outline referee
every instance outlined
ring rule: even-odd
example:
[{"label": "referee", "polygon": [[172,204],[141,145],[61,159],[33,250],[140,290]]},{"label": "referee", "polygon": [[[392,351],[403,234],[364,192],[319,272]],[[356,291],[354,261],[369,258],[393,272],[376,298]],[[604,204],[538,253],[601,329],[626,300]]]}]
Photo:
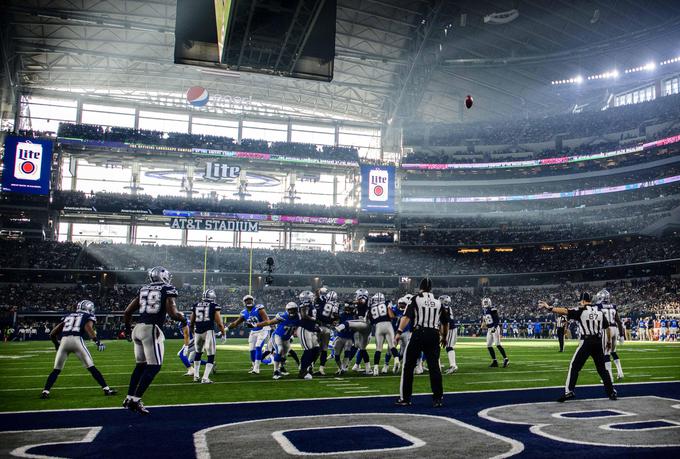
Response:
[{"label": "referee", "polygon": [[559,343],[559,352],[564,352],[564,344],[565,336],[567,321],[566,317],[562,315],[557,315],[556,320],[556,333]]},{"label": "referee", "polygon": [[609,373],[606,369],[602,342],[603,332],[609,337],[609,323],[600,309],[595,305],[591,305],[591,295],[587,292],[582,292],[580,298],[580,307],[573,309],[549,306],[545,301],[539,301],[539,307],[547,309],[554,313],[575,321],[579,328],[580,340],[576,351],[570,363],[566,384],[565,393],[556,401],[564,402],[575,397],[574,391],[579,373],[589,357],[593,358],[597,370],[604,384],[605,391],[611,400],[617,400],[617,393],[613,386]]},{"label": "referee", "polygon": [[439,359],[440,353],[439,345],[446,346],[449,316],[447,308],[441,305],[440,301],[431,293],[432,283],[428,277],[420,281],[420,293],[412,298],[411,302],[407,307],[401,320],[394,340],[398,343],[407,325],[412,322],[412,330],[411,337],[406,347],[400,383],[400,398],[394,403],[398,406],[410,406],[413,387],[414,370],[421,353],[424,353],[428,366],[431,386],[433,394],[433,407],[441,407],[443,403],[443,386]]}]

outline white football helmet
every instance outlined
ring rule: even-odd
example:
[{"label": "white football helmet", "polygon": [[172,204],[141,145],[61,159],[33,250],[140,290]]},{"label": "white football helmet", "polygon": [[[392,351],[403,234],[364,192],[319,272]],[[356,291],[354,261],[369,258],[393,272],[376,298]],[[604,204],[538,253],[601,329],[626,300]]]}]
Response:
[{"label": "white football helmet", "polygon": [[251,295],[245,295],[242,299],[242,301],[245,306],[250,306],[251,308],[254,304],[254,297]]},{"label": "white football helmet", "polygon": [[310,291],[304,291],[299,294],[299,300],[301,305],[310,305],[308,304],[314,303],[315,297],[314,293]]},{"label": "white football helmet", "polygon": [[88,300],[83,300],[78,303],[76,308],[76,312],[82,312],[92,314],[94,314],[95,310],[95,306],[93,302]]},{"label": "white football helmet", "polygon": [[148,276],[149,282],[154,283],[162,282],[163,283],[170,283],[172,276],[170,272],[165,268],[161,266],[157,266],[152,268],[148,271]]},{"label": "white football helmet", "polygon": [[216,299],[216,294],[214,290],[215,289],[208,289],[204,291],[203,296],[203,300],[210,301],[214,302]]},{"label": "white football helmet", "polygon": [[447,306],[451,306],[452,302],[452,300],[450,296],[448,295],[443,295],[438,298],[438,299],[442,305]]},{"label": "white football helmet", "polygon": [[297,316],[299,311],[299,309],[298,305],[294,302],[288,302],[285,307],[285,311],[291,316]]},{"label": "white football helmet", "polygon": [[372,298],[371,299],[371,303],[372,305],[383,304],[385,303],[385,297],[383,293],[377,292],[379,293],[374,294]]},{"label": "white football helmet", "polygon": [[492,307],[492,303],[490,298],[486,297],[483,298],[481,303],[483,308],[488,308]]},{"label": "white football helmet", "polygon": [[610,302],[610,294],[607,289],[602,289],[596,293],[596,303],[601,304],[609,304]]}]

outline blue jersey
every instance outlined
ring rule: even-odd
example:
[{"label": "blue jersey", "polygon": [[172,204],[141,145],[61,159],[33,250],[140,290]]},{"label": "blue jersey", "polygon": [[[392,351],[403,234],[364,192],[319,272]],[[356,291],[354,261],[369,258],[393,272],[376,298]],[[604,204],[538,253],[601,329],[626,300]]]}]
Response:
[{"label": "blue jersey", "polygon": [[88,336],[85,330],[85,326],[89,320],[95,325],[96,323],[96,319],[94,315],[83,312],[77,312],[71,313],[63,317],[62,321],[64,324],[62,331],[62,336],[73,336],[86,337]]},{"label": "blue jersey", "polygon": [[505,331],[506,330],[508,329],[508,325],[507,321],[504,321],[502,325],[502,327]]},{"label": "blue jersey", "polygon": [[139,309],[140,317],[139,322],[142,323],[155,325],[162,327],[165,322],[167,313],[166,308],[166,302],[167,298],[179,296],[175,286],[161,282],[155,282],[141,288],[139,292]]},{"label": "blue jersey", "polygon": [[369,309],[369,313],[368,315],[370,322],[374,325],[381,322],[391,322],[388,311],[388,306],[384,303],[378,303],[372,305]]},{"label": "blue jersey", "polygon": [[278,322],[278,324],[273,334],[281,337],[281,339],[285,341],[290,339],[299,325],[300,320],[299,317],[291,318],[288,312],[282,312],[277,314],[275,318]]},{"label": "blue jersey", "polygon": [[500,321],[497,309],[493,306],[489,308],[484,308],[483,313],[483,319],[485,324],[489,327],[497,327]]},{"label": "blue jersey", "polygon": [[[345,339],[353,339],[354,333],[355,332],[348,327],[346,327],[340,332],[336,332],[337,337]],[[355,320],[356,316],[353,314],[348,314],[343,312],[340,315],[339,319],[341,323],[344,323],[351,320]]]},{"label": "blue jersey", "polygon": [[214,329],[214,324],[217,312],[221,311],[221,307],[216,303],[208,301],[202,301],[194,304],[192,307],[192,312],[194,316],[194,320],[196,333],[200,334]]},{"label": "blue jersey", "polygon": [[[317,326],[316,319],[316,312],[317,312],[315,303],[312,302],[306,305],[298,305],[301,312],[301,318],[299,324],[303,329],[314,332]],[[302,314],[306,314],[306,317]]]},{"label": "blue jersey", "polygon": [[515,321],[513,321],[512,324],[512,328],[513,330],[517,330],[519,328],[519,324]]},{"label": "blue jersey", "polygon": [[332,302],[328,302],[320,298],[317,299],[315,304],[316,312],[316,317],[319,322],[327,326],[331,326],[337,317],[338,313],[338,305]]},{"label": "blue jersey", "polygon": [[638,328],[641,329],[645,329],[646,327],[646,322],[642,319],[641,318],[638,322]]},{"label": "blue jersey", "polygon": [[660,322],[660,327],[662,328],[666,328],[667,326],[667,321],[664,319],[663,318]]},{"label": "blue jersey", "polygon": [[678,328],[678,323],[676,319],[672,319],[670,322],[670,328]]},{"label": "blue jersey", "polygon": [[[264,309],[264,305],[260,304],[256,305],[252,305],[254,306],[249,310],[245,307],[240,313],[240,317],[244,319],[244,321],[255,324],[263,320],[260,315],[260,311]],[[250,329],[252,331],[257,331],[262,330],[262,327],[255,327]]]},{"label": "blue jersey", "polygon": [[[395,315],[395,323],[394,321],[395,332],[398,328],[401,320],[404,314],[404,311],[403,311],[397,307],[393,307],[393,311]],[[411,322],[410,320],[408,324],[403,331],[404,332],[410,332],[412,327],[411,326]]]}]

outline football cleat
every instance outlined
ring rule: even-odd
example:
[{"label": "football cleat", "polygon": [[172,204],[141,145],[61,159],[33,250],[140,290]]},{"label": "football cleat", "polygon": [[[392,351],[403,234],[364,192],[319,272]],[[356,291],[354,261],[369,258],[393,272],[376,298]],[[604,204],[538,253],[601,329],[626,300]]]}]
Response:
[{"label": "football cleat", "polygon": [[313,378],[312,374],[311,373],[307,373],[304,377],[305,380],[312,380]]},{"label": "football cleat", "polygon": [[402,399],[401,398],[396,401],[395,402],[395,406],[405,407],[410,406],[411,406],[411,401]]},{"label": "football cleat", "polygon": [[557,399],[557,402],[563,403],[564,402],[571,399],[575,398],[575,393],[572,391],[568,391],[570,392],[565,393]]},{"label": "football cleat", "polygon": [[49,399],[50,394],[49,391],[45,390],[43,390],[40,396],[41,399]]},{"label": "football cleat", "polygon": [[128,398],[126,398],[123,403],[123,408],[128,409],[129,407],[129,402],[132,400]]},{"label": "football cleat", "polygon": [[614,389],[610,395],[609,393],[609,399],[614,401],[618,399],[617,395],[617,391],[615,390]]},{"label": "football cleat", "polygon": [[435,408],[439,408],[443,406],[443,399],[439,398],[433,400],[433,407]]},{"label": "football cleat", "polygon": [[185,376],[194,376],[194,370],[193,366],[191,367],[190,367],[184,375]]},{"label": "football cleat", "polygon": [[621,380],[624,379],[624,374],[622,373],[617,375],[617,380]]},{"label": "football cleat", "polygon": [[258,374],[260,373],[259,370],[257,370],[253,368],[254,369],[252,369],[247,373],[252,374]]},{"label": "football cleat", "polygon": [[342,369],[338,369],[335,374],[336,376],[340,376],[345,374],[345,370],[341,368]]},{"label": "football cleat", "polygon": [[213,381],[208,378],[202,378],[201,380],[201,384],[213,384]]},{"label": "football cleat", "polygon": [[289,373],[285,366],[281,366],[279,371],[282,376],[286,376],[290,374]]},{"label": "football cleat", "polygon": [[323,376],[325,376],[325,369],[323,367],[319,367],[319,370],[315,372],[314,371],[314,375]]},{"label": "football cleat", "polygon": [[356,371],[355,372],[360,370],[360,368],[359,364],[356,364],[356,362],[352,368],[352,371]]},{"label": "football cleat", "polygon": [[194,375],[193,380],[194,383],[196,383],[200,382],[200,376]]},{"label": "football cleat", "polygon": [[401,365],[399,361],[397,361],[394,363],[393,372],[395,374],[399,372],[400,368]]},{"label": "football cleat", "polygon": [[217,365],[218,364],[214,363],[213,364],[212,374],[216,375],[218,374],[217,369]]},{"label": "football cleat", "polygon": [[421,366],[416,366],[414,373],[417,375],[422,375],[424,372],[423,367]]},{"label": "football cleat", "polygon": [[503,368],[505,368],[509,366],[509,359],[507,358],[506,357],[503,361]]},{"label": "football cleat", "polygon": [[382,374],[387,374],[389,370],[389,366],[388,364],[384,364],[381,371]]},{"label": "football cleat", "polygon": [[374,376],[378,376],[380,374],[380,370],[378,365],[375,365],[373,369],[372,374]]},{"label": "football cleat", "polygon": [[104,390],[104,395],[107,396],[112,396],[117,394],[119,392],[115,389],[111,388]]},{"label": "football cleat", "polygon": [[140,398],[140,400],[139,401],[129,400],[127,408],[131,411],[136,412],[143,415],[147,415],[151,413],[145,408],[143,403]]},{"label": "football cleat", "polygon": [[499,366],[497,360],[493,360],[491,364],[490,363],[489,367],[497,367]]},{"label": "football cleat", "polygon": [[275,371],[273,375],[273,379],[276,380],[280,379],[281,378],[281,374],[280,371]]},{"label": "football cleat", "polygon": [[455,373],[458,369],[458,367],[456,366],[451,366],[443,373],[446,374],[451,374]]}]

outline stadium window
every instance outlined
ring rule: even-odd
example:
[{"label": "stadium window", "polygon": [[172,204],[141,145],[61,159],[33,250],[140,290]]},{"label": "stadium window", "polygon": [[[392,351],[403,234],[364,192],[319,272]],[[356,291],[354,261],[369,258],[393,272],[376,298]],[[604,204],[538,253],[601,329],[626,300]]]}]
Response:
[{"label": "stadium window", "polygon": [[335,127],[296,124],[292,124],[291,141],[294,142],[306,143],[320,145],[335,145]]},{"label": "stadium window", "polygon": [[332,247],[332,234],[328,233],[310,232],[293,232],[291,239],[291,249],[314,250],[319,250],[330,251]]},{"label": "stadium window", "polygon": [[140,111],[139,118],[139,128],[163,132],[167,132],[188,133],[189,121],[189,116],[184,114],[173,114],[162,112]]},{"label": "stadium window", "polygon": [[79,158],[77,171],[76,190],[88,193],[92,191],[97,192],[106,192],[129,193],[129,187],[132,176],[130,168],[117,165],[107,167],[94,164],[90,164],[85,160]]},{"label": "stadium window", "polygon": [[339,132],[339,145],[354,147],[359,150],[359,154],[362,159],[380,159],[380,148],[381,138],[379,129],[353,127],[351,126],[341,126]]},{"label": "stadium window", "polygon": [[99,105],[91,104],[83,104],[82,117],[81,115],[82,123],[89,124],[93,124],[105,126],[120,127],[134,128],[135,124],[135,109],[127,107]]},{"label": "stadium window", "polygon": [[[110,225],[73,223],[72,242],[105,243],[125,243],[127,239],[128,227],[125,225]],[[59,227],[59,241],[66,241],[67,223],[60,222]]]},{"label": "stadium window", "polygon": [[27,102],[28,110],[22,110],[22,113],[28,113],[29,117],[21,117],[20,124],[21,129],[30,129],[57,133],[60,122],[68,122],[75,123],[77,116],[77,101],[69,99],[62,99],[35,97],[29,97]]},{"label": "stadium window", "polygon": [[679,89],[680,83],[680,78],[673,78],[672,81],[671,94],[678,94],[680,91],[680,87]]},{"label": "stadium window", "polygon": [[191,130],[192,134],[228,137],[236,140],[238,136],[238,121],[193,117],[192,119]]},{"label": "stadium window", "polygon": [[[193,230],[189,230],[187,244],[190,246],[204,246],[206,242],[206,237],[211,238],[208,243],[208,248],[223,247],[234,247],[234,233],[230,231],[215,231]],[[208,271],[212,270],[216,260],[212,257],[212,253],[209,249],[208,254]],[[181,230],[172,230],[175,231],[181,235]],[[246,264],[243,271],[247,271],[248,267]],[[202,265],[195,268],[197,269],[202,269]],[[248,235],[252,234],[250,233],[243,233],[244,235]],[[249,241],[249,236],[247,240]]]},{"label": "stadium window", "polygon": [[628,93],[629,94],[626,94],[625,104],[628,105],[632,103],[632,94]]},{"label": "stadium window", "polygon": [[140,167],[139,184],[144,189],[140,192],[154,197],[163,196],[186,196],[186,192],[183,189],[183,183],[182,179],[185,175],[185,171],[181,169],[168,171],[168,168],[149,166],[145,166]]},{"label": "stadium window", "polygon": [[140,244],[155,245],[153,244],[162,245],[169,245],[174,246],[181,245],[181,235],[182,231],[163,226],[138,226],[136,234],[137,234],[137,243]]},{"label": "stadium window", "polygon": [[242,138],[246,139],[263,140],[273,142],[286,142],[288,138],[287,132],[288,128],[287,124],[247,121],[243,122]]}]

